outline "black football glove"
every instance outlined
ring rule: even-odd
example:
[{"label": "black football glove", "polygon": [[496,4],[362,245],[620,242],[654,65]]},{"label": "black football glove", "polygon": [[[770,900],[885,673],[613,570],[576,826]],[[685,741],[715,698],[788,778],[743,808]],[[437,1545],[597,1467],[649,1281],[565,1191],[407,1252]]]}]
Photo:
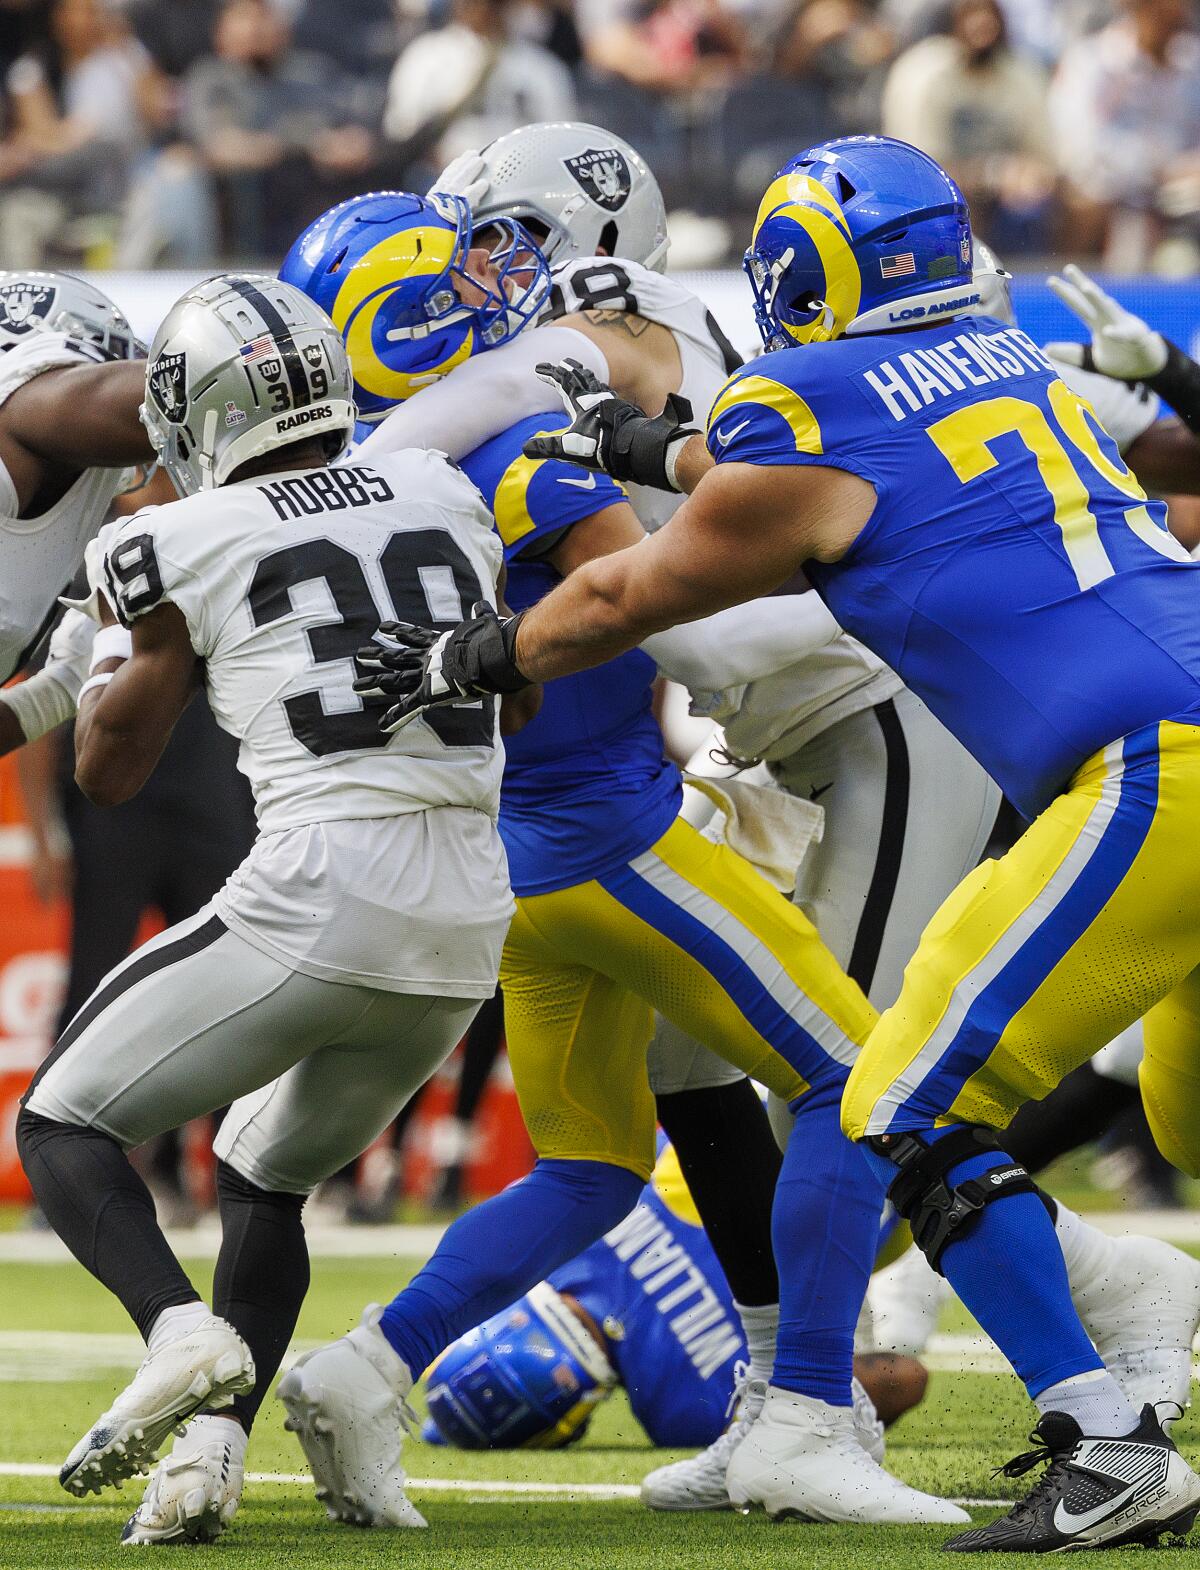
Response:
[{"label": "black football glove", "polygon": [[358,650],[355,663],[360,672],[353,689],[368,701],[400,700],[391,704],[380,719],[380,729],[389,734],[403,728],[429,708],[472,701],[484,696],[517,692],[530,684],[516,666],[514,650],[520,615],[503,619],[483,600],[474,605],[471,618],[446,632],[398,620],[382,624],[374,642]]},{"label": "black football glove", "polygon": [[682,447],[699,429],[687,423],[694,415],[688,399],[671,393],[661,414],[650,418],[632,403],[622,399],[578,362],[569,359],[553,364],[542,363],[535,367],[538,377],[558,390],[573,423],[565,432],[531,438],[524,444],[524,454],[531,459],[557,459],[609,474],[612,478],[677,493],[682,488],[674,482],[674,461]]}]

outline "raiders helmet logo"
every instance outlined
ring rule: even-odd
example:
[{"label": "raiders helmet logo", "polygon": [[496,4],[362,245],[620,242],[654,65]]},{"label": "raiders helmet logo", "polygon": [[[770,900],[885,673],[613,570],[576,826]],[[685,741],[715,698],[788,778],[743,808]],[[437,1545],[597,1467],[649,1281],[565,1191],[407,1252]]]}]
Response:
[{"label": "raiders helmet logo", "polygon": [[624,155],[615,149],[591,149],[562,161],[572,177],[590,199],[609,212],[619,211],[625,203],[631,191],[631,173]]},{"label": "raiders helmet logo", "polygon": [[48,318],[57,295],[57,289],[54,285],[34,284],[26,282],[10,282],[0,286],[0,331],[19,336],[32,332]]},{"label": "raiders helmet logo", "polygon": [[149,392],[156,406],[167,421],[176,424],[182,423],[187,404],[187,371],[186,352],[161,354],[152,367],[148,380]]},{"label": "raiders helmet logo", "polygon": [[263,379],[269,383],[282,379],[283,369],[282,361],[278,358],[268,358],[259,361],[258,368]]},{"label": "raiders helmet logo", "polygon": [[321,367],[323,359],[323,350],[320,344],[315,344],[304,345],[303,354],[308,366],[316,370]]}]

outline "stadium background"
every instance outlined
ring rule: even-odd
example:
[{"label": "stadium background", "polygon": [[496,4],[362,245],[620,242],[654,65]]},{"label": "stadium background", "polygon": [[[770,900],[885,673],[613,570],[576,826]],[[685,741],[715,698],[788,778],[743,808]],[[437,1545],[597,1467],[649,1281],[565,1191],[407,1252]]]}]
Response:
[{"label": "stadium background", "polygon": [[[881,129],[924,144],[962,180],[981,231],[1014,270],[1019,319],[1038,341],[1081,336],[1081,328],[1045,287],[1045,274],[1069,257],[1093,268],[1124,303],[1196,354],[1200,346],[1200,20],[1189,0],[0,0],[0,267],[58,266],[87,273],[120,304],[145,340],[187,283],[225,265],[272,268],[300,227],[335,199],[374,186],[424,188],[448,158],[537,118],[585,118],[626,135],[657,171],[671,216],[672,266],[706,300],[743,353],[756,345],[748,291],[737,267],[759,193],[776,166],[807,139]],[[0,765],[0,1203],[26,1196],[11,1140],[15,1101],[48,1045],[62,997],[71,912],[60,890],[30,876],[30,841],[14,761]],[[483,1103],[464,1197],[490,1192],[525,1169],[530,1156],[501,1059]],[[407,1135],[404,1187],[427,1193],[451,1094],[451,1072],[429,1094]],[[183,1145],[189,1183],[203,1193],[206,1139],[199,1130]],[[188,823],[180,822],[180,855],[188,856]]]}]

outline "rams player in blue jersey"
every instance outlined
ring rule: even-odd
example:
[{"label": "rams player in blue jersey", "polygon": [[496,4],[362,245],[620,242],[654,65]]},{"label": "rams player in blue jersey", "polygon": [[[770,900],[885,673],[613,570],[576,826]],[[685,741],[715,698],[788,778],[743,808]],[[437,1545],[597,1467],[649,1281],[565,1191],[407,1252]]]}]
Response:
[{"label": "rams player in blue jersey", "polygon": [[[398,710],[560,676],[614,656],[659,628],[761,594],[803,568],[840,623],[891,663],[1033,821],[1011,852],[971,874],[926,929],[897,1003],[883,1017],[849,1078],[842,1120],[884,1174],[920,1245],[1007,1355],[1040,1409],[1039,1449],[1011,1464],[1012,1476],[1050,1462],[1030,1496],[997,1521],[951,1540],[953,1549],[1046,1551],[1144,1541],[1189,1528],[1200,1506],[1200,1484],[1147,1406],[1139,1415],[1103,1368],[1072,1307],[1049,1213],[998,1133],[1025,1099],[1038,1096],[1142,1014],[1148,1014],[1142,1092],[1159,1146],[1184,1170],[1200,1170],[1197,1028],[1200,1018],[1200,869],[1194,819],[1200,796],[1200,579],[1085,402],[1069,391],[1025,333],[984,319],[962,320],[973,304],[969,215],[957,186],[924,154],[886,138],[844,138],[809,149],[787,165],[765,194],[747,259],[768,354],[733,378],[709,415],[708,444],[586,389],[573,430],[551,447],[635,478],[651,449],[654,474],[673,444],[671,470],[694,496],[649,543],[587,564],[515,622],[481,615],[438,641]],[[728,1480],[735,1501],[773,1498],[792,1461],[783,1403],[772,1390],[756,1430],[734,1456]]]},{"label": "rams player in blue jersey", "polygon": [[[748,1353],[732,1296],[702,1225],[673,1149],[660,1134],[658,1163],[636,1207],[617,1227],[514,1304],[463,1337],[442,1355],[427,1376],[427,1441],[470,1448],[561,1447],[579,1440],[597,1407],[618,1384],[625,1389],[633,1414],[653,1446],[706,1447],[725,1429],[730,1413],[729,1392]],[[883,1452],[883,1429],[922,1399],[927,1377],[916,1358],[870,1354],[855,1359],[855,1420],[858,1439],[879,1461]]]},{"label": "rams player in blue jersey", "polygon": [[[608,1230],[632,1207],[654,1164],[655,1107],[645,1068],[655,1009],[780,1095],[797,1119],[782,1173],[774,1238],[781,1279],[781,1318],[791,1331],[788,1354],[776,1363],[776,1380],[794,1392],[804,1458],[804,1508],[825,1520],[949,1522],[966,1519],[957,1507],[907,1487],[882,1469],[855,1441],[851,1400],[853,1332],[873,1257],[883,1184],[837,1125],[847,1071],[876,1016],[804,917],[729,847],[704,838],[679,817],[681,784],[650,710],[654,661],[632,649],[601,669],[547,687],[541,711],[509,748],[500,821],[518,905],[501,968],[510,1059],[524,1118],[539,1157],[533,1174],[457,1222],[427,1266],[374,1323],[299,1363],[279,1389],[332,1509],[348,1520],[401,1520],[398,1436],[369,1452],[357,1411],[390,1389],[402,1393],[445,1346]],[[591,555],[641,538],[643,532],[619,485],[555,459],[527,459],[522,446],[562,421],[534,416],[483,445],[463,462],[494,512],[508,565],[507,598],[519,609],[533,604]],[[311,258],[311,286],[344,291],[362,228],[327,238],[328,265]],[[445,243],[429,212],[412,214],[410,254],[423,257]],[[413,313],[444,288],[440,273],[413,272]],[[415,324],[406,313],[385,334],[393,358]],[[414,341],[435,363],[438,327],[434,320]]]}]

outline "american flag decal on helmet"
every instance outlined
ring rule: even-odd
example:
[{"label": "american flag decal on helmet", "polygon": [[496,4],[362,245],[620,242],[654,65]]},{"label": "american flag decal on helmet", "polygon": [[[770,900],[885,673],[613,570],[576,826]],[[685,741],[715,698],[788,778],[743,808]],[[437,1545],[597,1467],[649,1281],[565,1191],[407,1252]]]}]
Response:
[{"label": "american flag decal on helmet", "polygon": [[913,252],[906,252],[888,256],[882,256],[880,260],[881,274],[884,279],[896,278],[915,274],[916,270],[915,258]]}]

